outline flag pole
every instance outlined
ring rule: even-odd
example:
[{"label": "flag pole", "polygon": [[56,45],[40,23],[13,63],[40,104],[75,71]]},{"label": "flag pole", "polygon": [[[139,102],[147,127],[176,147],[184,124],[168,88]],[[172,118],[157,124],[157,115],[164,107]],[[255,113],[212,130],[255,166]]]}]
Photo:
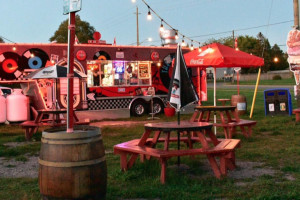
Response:
[{"label": "flag pole", "polygon": [[[178,129],[177,134],[177,147],[179,151],[180,149],[180,133]],[[177,122],[178,120],[178,125],[180,125],[180,109],[178,112]],[[177,157],[177,163],[179,167],[180,165],[180,156]]]}]

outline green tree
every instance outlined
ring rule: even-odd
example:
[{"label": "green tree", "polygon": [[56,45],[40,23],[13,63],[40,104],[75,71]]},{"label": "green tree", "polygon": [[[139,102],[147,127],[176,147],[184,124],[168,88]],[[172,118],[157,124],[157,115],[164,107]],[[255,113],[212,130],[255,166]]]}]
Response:
[{"label": "green tree", "polygon": [[1,36],[0,39],[0,43],[5,43],[5,42]]},{"label": "green tree", "polygon": [[[93,33],[95,32],[95,28],[88,23],[89,22],[83,21],[81,20],[79,15],[76,15],[76,30],[75,32],[78,39],[80,43],[86,43],[89,41],[87,40],[93,39]],[[55,41],[58,43],[67,43],[68,41],[68,19],[61,23],[58,29],[59,30],[56,30],[54,34],[49,40],[50,42]]]},{"label": "green tree", "polygon": [[[271,52],[272,61],[270,65],[270,70],[283,70],[288,68],[289,66],[288,62],[287,61],[287,55],[283,53],[283,51],[279,48],[280,47],[276,44],[272,47]],[[274,59],[277,58],[277,61]]]}]

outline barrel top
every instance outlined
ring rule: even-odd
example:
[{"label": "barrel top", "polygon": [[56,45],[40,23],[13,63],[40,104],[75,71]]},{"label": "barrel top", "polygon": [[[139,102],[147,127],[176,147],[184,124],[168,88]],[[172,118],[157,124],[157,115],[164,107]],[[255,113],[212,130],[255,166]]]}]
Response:
[{"label": "barrel top", "polygon": [[99,127],[93,126],[75,126],[74,128],[74,132],[70,133],[66,132],[66,127],[57,127],[49,129],[44,130],[42,134],[42,138],[53,139],[80,139],[92,137],[99,135],[101,135],[101,131]]}]

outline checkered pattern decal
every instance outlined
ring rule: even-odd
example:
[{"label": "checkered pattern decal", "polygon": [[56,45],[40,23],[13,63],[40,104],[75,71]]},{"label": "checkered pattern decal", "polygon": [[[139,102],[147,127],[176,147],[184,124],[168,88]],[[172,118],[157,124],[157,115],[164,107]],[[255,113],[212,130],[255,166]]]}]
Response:
[{"label": "checkered pattern decal", "polygon": [[132,98],[122,98],[118,99],[104,99],[88,100],[88,109],[90,110],[94,110],[111,109],[128,108],[129,108],[129,105],[132,100]]}]

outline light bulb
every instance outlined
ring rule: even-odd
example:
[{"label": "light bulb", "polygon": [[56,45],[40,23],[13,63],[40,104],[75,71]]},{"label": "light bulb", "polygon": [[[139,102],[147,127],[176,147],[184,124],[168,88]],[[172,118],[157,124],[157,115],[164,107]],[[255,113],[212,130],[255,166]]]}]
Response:
[{"label": "light bulb", "polygon": [[185,42],[183,38],[182,40],[182,44],[180,45],[185,46]]},{"label": "light bulb", "polygon": [[177,30],[175,33],[175,39],[178,40],[179,39]]},{"label": "light bulb", "polygon": [[152,20],[152,16],[150,10],[148,12],[147,18],[148,20]]},{"label": "light bulb", "polygon": [[161,24],[160,29],[161,32],[164,31],[164,27],[163,24]]},{"label": "light bulb", "polygon": [[191,44],[190,49],[190,50],[194,50],[194,48],[193,44]]}]

